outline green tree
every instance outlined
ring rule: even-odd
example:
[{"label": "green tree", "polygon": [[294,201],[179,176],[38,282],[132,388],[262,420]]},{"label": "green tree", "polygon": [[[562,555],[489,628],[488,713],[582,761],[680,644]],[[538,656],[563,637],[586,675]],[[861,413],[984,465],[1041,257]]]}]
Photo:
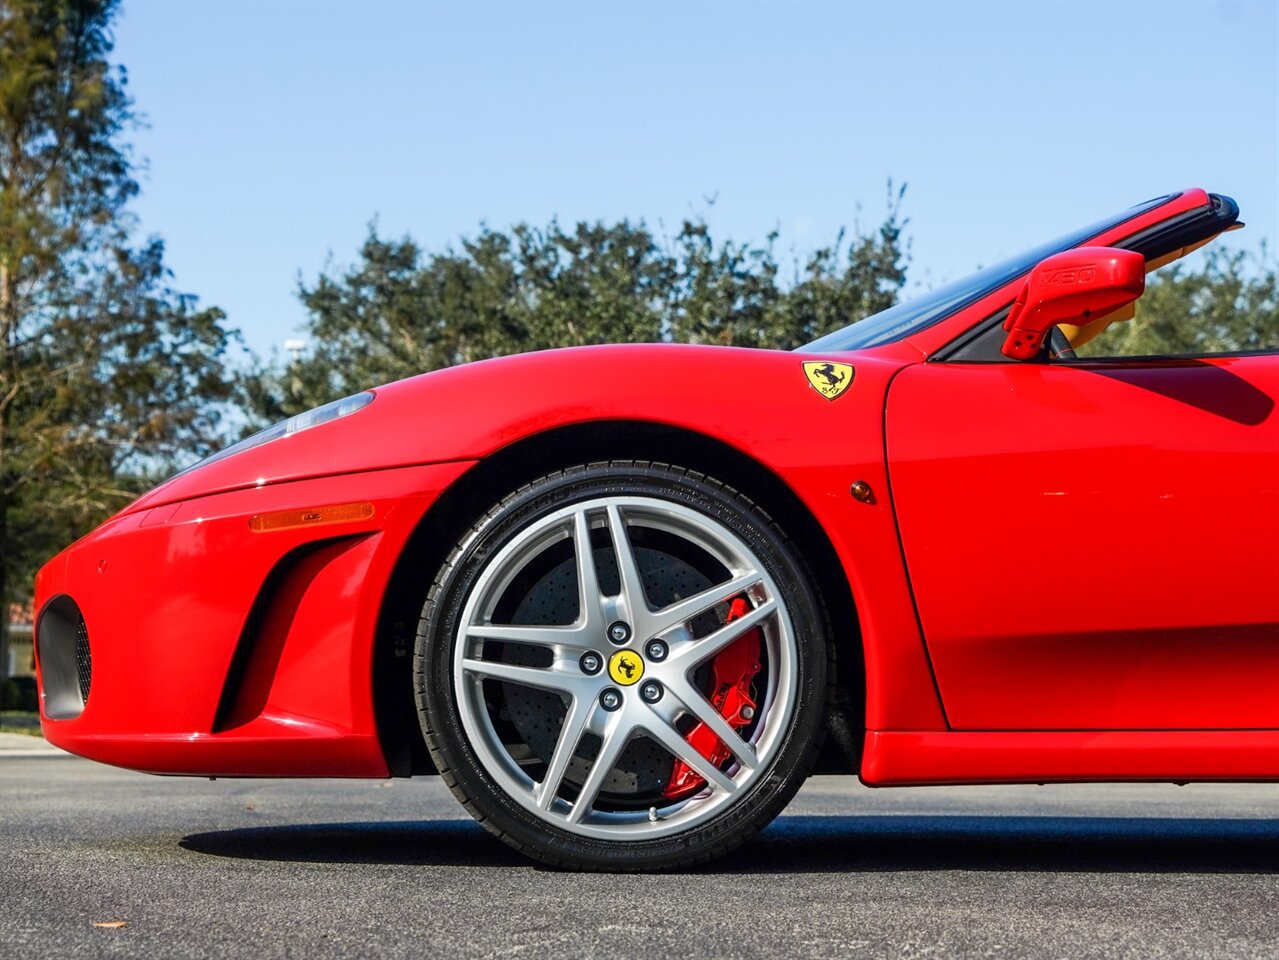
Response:
[{"label": "green tree", "polygon": [[729,346],[770,346],[776,339],[772,327],[778,319],[777,306],[782,294],[778,284],[779,270],[775,252],[776,233],[769,234],[763,246],[753,247],[728,241],[716,245],[705,222],[685,222],[675,241],[671,258],[675,283],[667,298],[665,329],[672,341]]},{"label": "green tree", "polygon": [[1079,351],[1082,356],[1190,355],[1279,348],[1279,284],[1274,263],[1264,246],[1254,252],[1214,246],[1206,249],[1197,268],[1182,261],[1165,267],[1150,276],[1145,294],[1137,301],[1135,316],[1127,322],[1115,323]]},{"label": "green tree", "polygon": [[855,224],[851,237],[842,230],[832,246],[818,249],[809,257],[800,274],[777,305],[778,319],[773,323],[771,345],[780,349],[793,349],[857,320],[863,319],[894,305],[905,282],[909,247],[902,237],[907,221],[900,216],[906,185],[895,189],[890,180],[887,193],[887,217],[875,232],[866,234]]},{"label": "green tree", "polygon": [[485,228],[453,249],[427,255],[409,238],[386,240],[372,227],[355,264],[343,271],[327,270],[298,293],[308,312],[309,351],[299,360],[260,362],[245,382],[244,403],[259,425],[373,385],[462,362],[524,351],[598,343],[675,341],[787,349],[891,305],[906,277],[899,192],[891,190],[886,222],[871,235],[856,229],[797,265],[793,283],[782,282],[773,234],[760,246],[715,241],[705,221],[686,221],[674,237],[660,240],[642,222],[580,223],[568,230],[555,221],[541,229],[522,223],[505,232]]},{"label": "green tree", "polygon": [[208,450],[219,432],[217,403],[231,396],[233,384],[223,364],[229,336],[218,309],[198,309],[193,298],[170,289],[159,239],[136,244],[127,204],[138,191],[125,135],[135,121],[123,71],[108,62],[116,0],[0,0],[0,615],[0,670],[7,670],[8,602],[29,595],[31,575],[41,562],[123,504],[175,460]]}]

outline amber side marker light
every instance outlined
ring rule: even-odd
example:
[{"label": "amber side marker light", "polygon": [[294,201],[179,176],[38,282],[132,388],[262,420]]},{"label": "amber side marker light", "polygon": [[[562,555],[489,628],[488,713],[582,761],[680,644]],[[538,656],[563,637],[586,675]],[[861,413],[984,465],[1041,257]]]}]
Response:
[{"label": "amber side marker light", "polygon": [[361,521],[371,519],[375,513],[374,505],[367,502],[361,502],[271,513],[253,516],[248,523],[252,532],[264,532],[345,522]]}]

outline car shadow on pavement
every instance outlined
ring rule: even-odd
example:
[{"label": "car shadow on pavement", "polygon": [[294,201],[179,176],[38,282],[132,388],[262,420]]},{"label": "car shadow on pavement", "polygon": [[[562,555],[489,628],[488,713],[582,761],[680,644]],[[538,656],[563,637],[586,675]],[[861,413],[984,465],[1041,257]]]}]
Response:
[{"label": "car shadow on pavement", "polygon": [[947,870],[1017,872],[1182,873],[1279,873],[1279,819],[1193,819],[1060,816],[883,815],[879,816],[782,816],[746,847],[711,865],[710,869],[737,872],[865,872]]},{"label": "car shadow on pavement", "polygon": [[232,829],[189,835],[180,841],[181,848],[198,853],[241,859],[295,862],[464,866],[526,866],[527,860],[469,820],[323,823]]},{"label": "car shadow on pavement", "polygon": [[[750,844],[700,870],[708,872],[755,873],[869,872],[950,870],[1016,872],[1182,873],[1279,873],[1279,819],[1196,819],[1033,816],[949,816],[885,815],[881,816],[782,816]],[[495,867],[527,866],[529,862],[469,820],[337,823],[231,829],[186,836],[179,844],[188,851],[214,856],[269,861]]]}]

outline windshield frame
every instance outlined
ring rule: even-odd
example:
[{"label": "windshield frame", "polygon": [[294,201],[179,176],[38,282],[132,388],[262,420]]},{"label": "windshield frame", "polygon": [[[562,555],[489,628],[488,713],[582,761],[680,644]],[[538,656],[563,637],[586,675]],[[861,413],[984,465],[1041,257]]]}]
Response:
[{"label": "windshield frame", "polygon": [[1056,253],[1073,248],[1176,199],[1182,193],[1173,193],[1154,198],[961,278],[929,292],[847,325],[797,348],[796,353],[825,353],[867,349],[899,342],[943,321],[1028,273],[1041,260]]}]

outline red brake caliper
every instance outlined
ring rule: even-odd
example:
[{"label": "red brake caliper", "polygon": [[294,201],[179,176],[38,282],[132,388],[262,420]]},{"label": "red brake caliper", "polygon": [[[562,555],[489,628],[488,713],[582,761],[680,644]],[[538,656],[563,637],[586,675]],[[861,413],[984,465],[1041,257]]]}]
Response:
[{"label": "red brake caliper", "polygon": [[[744,634],[717,655],[712,662],[713,674],[712,694],[708,698],[711,704],[735,730],[740,730],[754,717],[757,705],[750,693],[751,686],[761,667],[761,639],[759,627]],[[709,728],[700,722],[685,736],[689,743],[704,757],[719,768],[732,753]],[[705,781],[685,763],[676,759],[669,782],[663,792],[665,798],[676,799],[700,790]],[[745,615],[750,609],[745,598],[740,596],[732,600],[725,622],[731,622]]]}]

